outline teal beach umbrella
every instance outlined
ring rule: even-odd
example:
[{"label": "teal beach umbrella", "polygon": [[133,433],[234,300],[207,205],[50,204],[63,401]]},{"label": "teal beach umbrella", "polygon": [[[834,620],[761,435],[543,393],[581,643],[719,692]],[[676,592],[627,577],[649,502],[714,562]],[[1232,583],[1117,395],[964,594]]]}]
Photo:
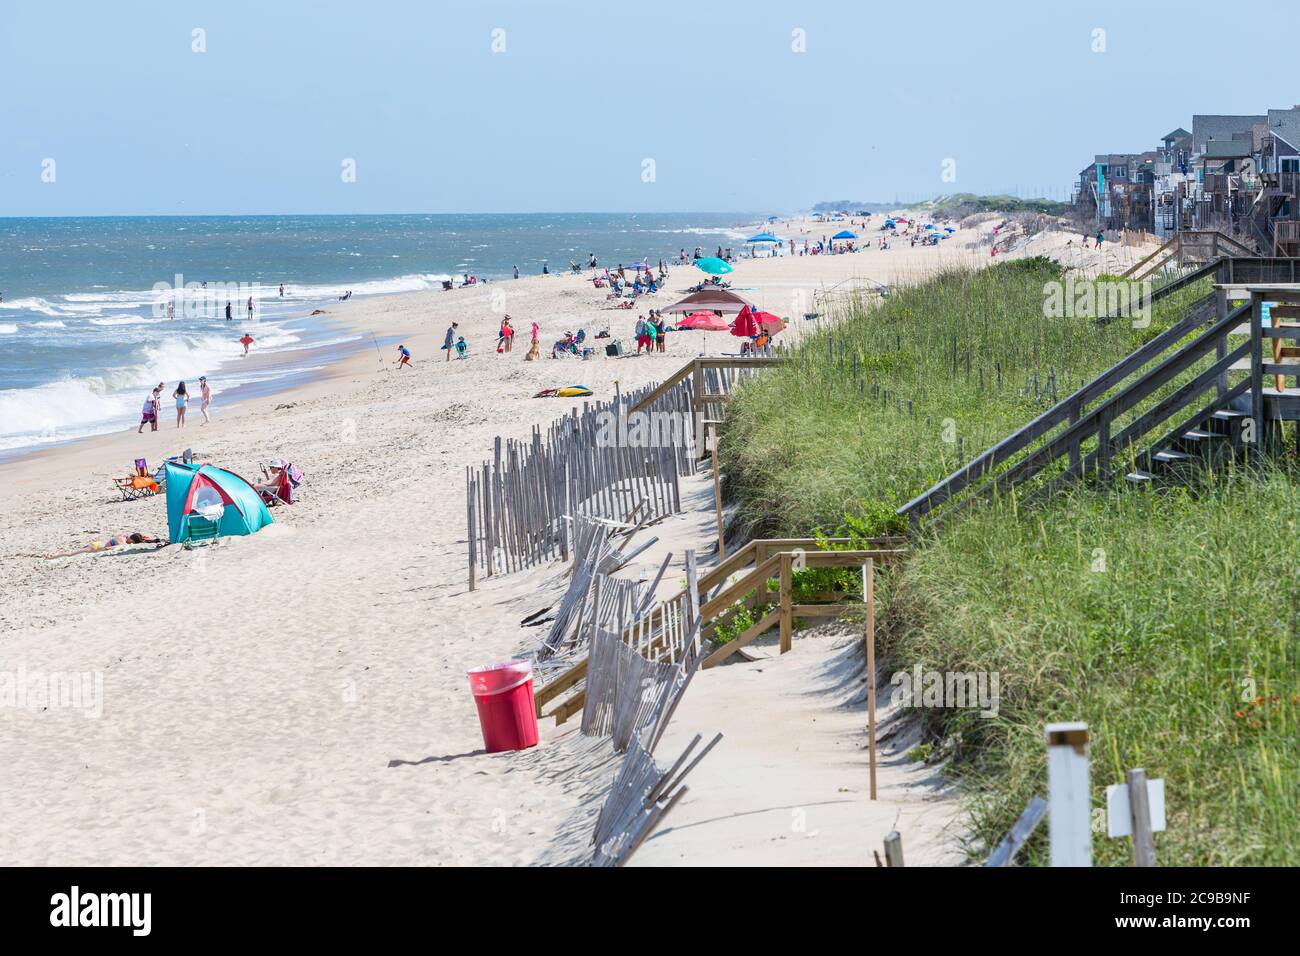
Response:
[{"label": "teal beach umbrella", "polygon": [[729,263],[717,257],[703,257],[695,261],[695,266],[707,274],[716,276],[721,275],[728,274],[734,271],[734,267]]}]

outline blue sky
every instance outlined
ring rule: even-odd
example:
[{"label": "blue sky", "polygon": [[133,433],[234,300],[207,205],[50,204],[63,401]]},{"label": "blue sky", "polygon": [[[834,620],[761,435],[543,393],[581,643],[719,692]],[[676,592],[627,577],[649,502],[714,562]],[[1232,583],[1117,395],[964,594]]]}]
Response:
[{"label": "blue sky", "polygon": [[[7,3],[0,24],[0,215],[530,211],[791,211],[824,199],[909,199],[945,191],[1061,193],[1094,153],[1144,150],[1196,112],[1257,113],[1300,100],[1285,57],[1266,47],[1247,61],[1251,33],[1294,37],[1300,17],[1294,4],[1179,4],[1177,10],[1152,4],[1012,2],[744,2],[621,4],[550,2],[293,1],[75,3]],[[1221,53],[1223,33],[1211,24],[1224,16],[1234,20],[1232,54]],[[1198,55],[1217,65],[1180,80]],[[193,29],[204,29],[207,53],[191,52]],[[342,181],[343,160],[356,160],[356,182]],[[44,159],[56,161],[54,183],[41,182]],[[955,182],[941,179],[944,159],[955,160]],[[794,30],[804,30],[806,52],[792,50]],[[1105,52],[1093,52],[1095,29],[1105,30]],[[505,51],[492,52],[495,29],[504,30]],[[642,181],[645,159],[654,160],[654,181]]]}]

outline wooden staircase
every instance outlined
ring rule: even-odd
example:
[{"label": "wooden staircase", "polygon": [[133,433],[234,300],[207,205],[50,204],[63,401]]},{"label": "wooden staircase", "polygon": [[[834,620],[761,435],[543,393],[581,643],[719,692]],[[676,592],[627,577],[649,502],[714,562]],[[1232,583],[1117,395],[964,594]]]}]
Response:
[{"label": "wooden staircase", "polygon": [[1198,271],[1206,265],[1214,266],[1224,257],[1253,258],[1257,255],[1255,251],[1240,241],[1217,230],[1180,230],[1150,255],[1137,262],[1122,274],[1121,278],[1139,281],[1161,274],[1172,268],[1182,268],[1193,267]]},{"label": "wooden staircase", "polygon": [[[1258,276],[1296,271],[1295,261],[1251,259],[1222,259],[1197,271],[1198,279],[1212,270],[1217,280],[1212,300],[1202,300],[1188,315],[1051,408],[897,510],[913,524],[939,524],[950,513],[1035,481],[1033,494],[1045,494],[1086,477],[1107,480],[1121,476],[1139,485],[1163,478],[1182,480],[1191,469],[1216,464],[1249,450],[1270,454],[1278,449],[1282,421],[1300,419],[1300,388],[1265,387],[1265,376],[1300,377],[1300,348],[1281,346],[1281,340],[1300,340],[1300,325],[1286,321],[1300,318],[1300,282],[1251,281]],[[1265,357],[1264,340],[1277,344]]]}]

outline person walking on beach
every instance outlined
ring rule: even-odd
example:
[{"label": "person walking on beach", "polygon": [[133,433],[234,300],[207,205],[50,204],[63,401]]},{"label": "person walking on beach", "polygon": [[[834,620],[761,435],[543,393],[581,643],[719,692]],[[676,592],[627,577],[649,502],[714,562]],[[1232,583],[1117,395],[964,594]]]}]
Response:
[{"label": "person walking on beach", "polygon": [[441,348],[447,352],[447,361],[450,362],[452,356],[456,331],[458,324],[454,321],[447,330],[442,347]]},{"label": "person walking on beach", "polygon": [[513,276],[516,281],[519,277],[519,270],[517,264],[513,268]]},{"label": "person walking on beach", "polygon": [[230,301],[227,301],[225,307],[225,321],[232,321],[232,305]]},{"label": "person walking on beach", "polygon": [[285,293],[285,288],[283,282],[279,286],[279,297],[283,297]]},{"label": "person walking on beach", "polygon": [[399,356],[397,362],[399,370],[410,366],[411,354],[409,350],[403,345],[399,345],[398,350]]},{"label": "person walking on beach", "polygon": [[151,426],[151,431],[157,431],[157,423],[158,403],[157,405],[158,392],[156,389],[148,395],[142,407],[142,417],[138,430],[138,434],[142,433],[146,423]]},{"label": "person walking on beach", "polygon": [[503,319],[500,330],[501,345],[506,353],[512,352],[514,330],[511,324],[511,318],[507,313]]},{"label": "person walking on beach", "polygon": [[254,341],[253,337],[246,332],[238,341],[244,346],[243,356],[247,356],[249,352],[249,347]]},{"label": "person walking on beach", "polygon": [[253,319],[254,309],[254,301],[251,295],[248,300],[247,305],[248,317],[250,321]]},{"label": "person walking on beach", "polygon": [[188,395],[184,381],[180,381],[173,395],[176,402],[177,419],[176,428],[183,428],[185,424],[186,407],[188,399]]},{"label": "person walking on beach", "polygon": [[209,409],[211,398],[211,390],[206,376],[200,376],[199,380],[201,392],[201,403],[200,410],[204,420],[202,424],[205,425],[210,422]]}]

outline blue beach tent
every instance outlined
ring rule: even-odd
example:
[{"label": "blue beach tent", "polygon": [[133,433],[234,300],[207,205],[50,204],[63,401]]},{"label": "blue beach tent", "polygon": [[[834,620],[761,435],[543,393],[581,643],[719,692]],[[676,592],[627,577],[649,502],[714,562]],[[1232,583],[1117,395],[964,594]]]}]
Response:
[{"label": "blue beach tent", "polygon": [[272,518],[260,495],[247,480],[232,472],[210,465],[194,465],[170,461],[165,467],[169,539],[172,544],[221,536],[251,534],[272,523]]},{"label": "blue beach tent", "polygon": [[846,240],[857,239],[858,237],[855,233],[849,230],[843,230],[831,236],[832,240]]}]

